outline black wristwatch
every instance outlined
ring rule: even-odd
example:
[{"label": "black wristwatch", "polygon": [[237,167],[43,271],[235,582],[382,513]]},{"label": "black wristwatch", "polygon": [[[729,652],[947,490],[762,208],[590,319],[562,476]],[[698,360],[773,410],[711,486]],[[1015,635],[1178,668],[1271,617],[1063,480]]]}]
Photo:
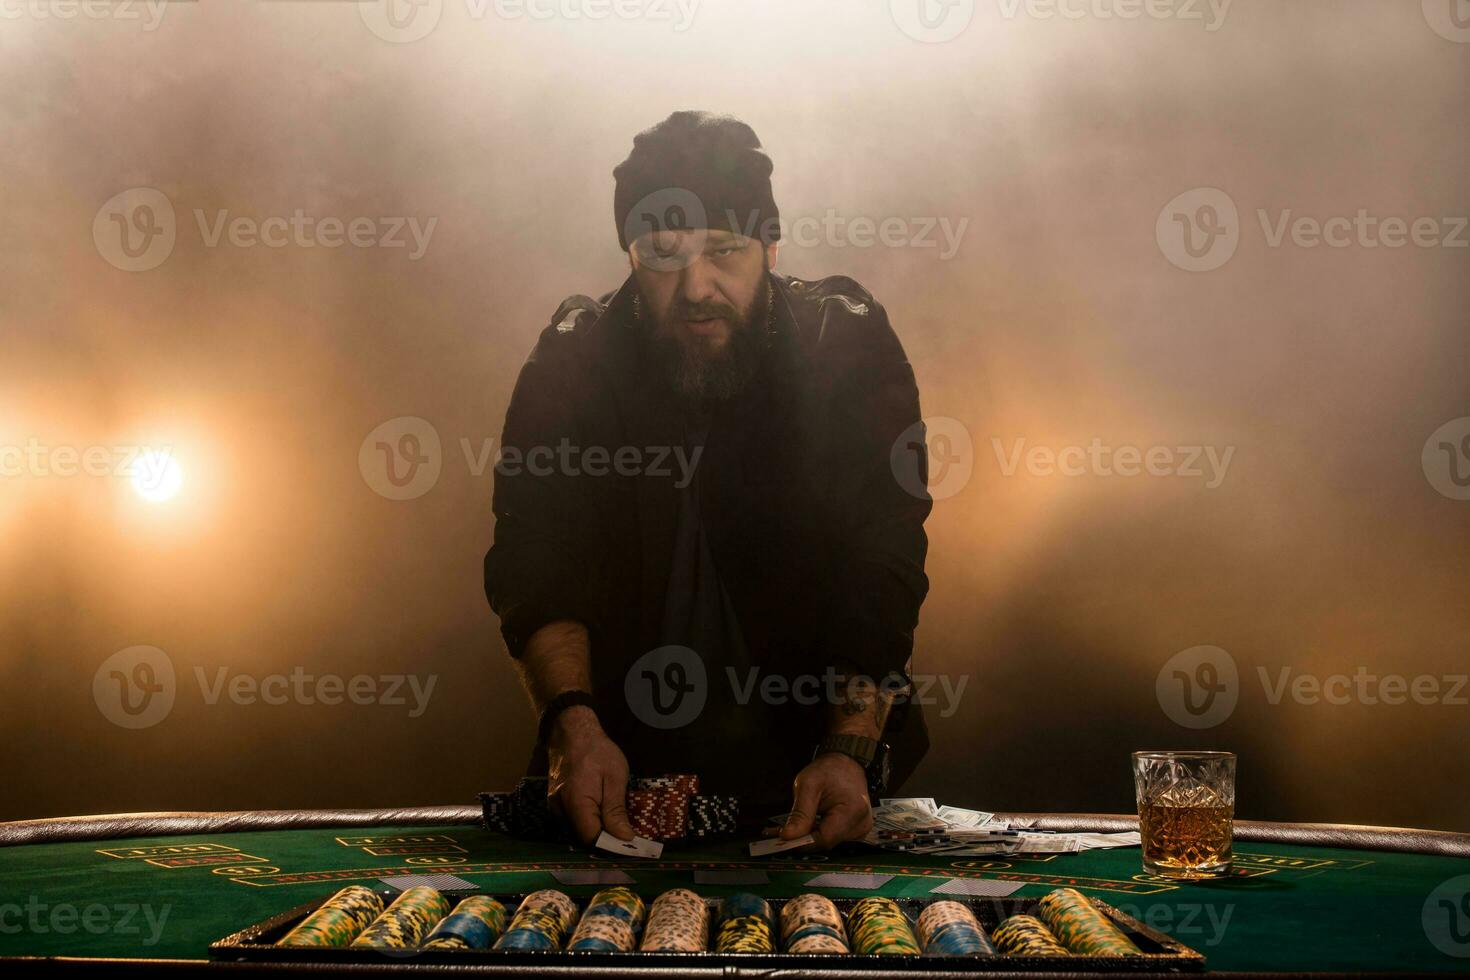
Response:
[{"label": "black wristwatch", "polygon": [[819,743],[814,753],[813,758],[829,752],[844,754],[855,760],[865,770],[870,797],[876,801],[886,791],[890,773],[889,747],[887,743],[861,736],[837,734],[824,737]]},{"label": "black wristwatch", "polygon": [[561,693],[546,704],[540,715],[538,723],[537,744],[543,746],[548,743],[555,721],[562,712],[574,706],[586,706],[595,709],[596,703],[592,695],[585,691],[573,690]]}]

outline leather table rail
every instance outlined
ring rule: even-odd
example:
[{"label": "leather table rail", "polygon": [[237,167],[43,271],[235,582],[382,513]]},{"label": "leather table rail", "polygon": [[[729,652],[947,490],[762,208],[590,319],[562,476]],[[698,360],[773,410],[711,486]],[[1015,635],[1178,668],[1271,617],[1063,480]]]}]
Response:
[{"label": "leather table rail", "polygon": [[[193,834],[295,829],[479,823],[482,810],[476,805],[445,805],[378,809],[342,809],[164,812],[95,815],[0,822],[0,846]],[[1300,844],[1464,857],[1470,857],[1470,834],[1435,830],[1320,823],[1296,823],[1238,820],[1233,824],[1236,841]],[[1054,814],[1017,812],[997,814],[1006,818],[1032,822],[1037,829],[1061,831],[1113,832],[1138,830],[1137,816],[1122,814]]]}]

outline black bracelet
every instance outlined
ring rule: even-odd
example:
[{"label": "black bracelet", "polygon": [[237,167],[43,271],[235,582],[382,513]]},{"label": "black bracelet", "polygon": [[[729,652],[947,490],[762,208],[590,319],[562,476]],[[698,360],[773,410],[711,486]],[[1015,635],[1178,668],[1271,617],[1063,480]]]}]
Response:
[{"label": "black bracelet", "polygon": [[596,702],[591,694],[578,690],[570,690],[562,693],[551,700],[542,711],[538,723],[537,744],[543,746],[547,744],[556,719],[566,709],[576,706],[586,706],[595,710]]}]

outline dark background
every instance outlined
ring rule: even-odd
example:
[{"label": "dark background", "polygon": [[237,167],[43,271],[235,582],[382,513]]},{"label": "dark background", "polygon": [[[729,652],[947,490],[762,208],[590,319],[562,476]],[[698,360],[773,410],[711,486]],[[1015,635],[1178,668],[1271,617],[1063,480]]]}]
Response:
[{"label": "dark background", "polygon": [[[611,219],[612,170],[638,131],[680,107],[726,110],[752,123],[776,162],[775,191],[784,216],[969,220],[958,249],[787,243],[777,267],[796,276],[853,275],[885,303],[919,376],[925,413],[970,437],[970,480],[938,502],[929,524],[931,593],[917,634],[916,669],[967,681],[957,712],[931,720],[936,743],[910,790],[983,809],[1128,810],[1133,803],[1127,753],[1142,747],[1227,747],[1240,753],[1239,816],[1470,828],[1470,705],[1460,704],[1271,702],[1257,673],[1463,676],[1470,668],[1470,503],[1435,491],[1420,456],[1432,431],[1470,413],[1470,248],[1270,247],[1256,215],[1458,217],[1470,213],[1470,47],[1431,30],[1432,2],[1236,0],[1217,30],[1176,18],[1035,17],[990,0],[953,41],[925,44],[901,32],[886,0],[702,3],[687,30],[654,18],[474,17],[452,0],[432,34],[408,44],[383,40],[351,3],[171,3],[155,31],[118,19],[18,17],[0,28],[0,446],[169,444],[186,480],[172,502],[144,503],[124,479],[23,473],[0,478],[0,819],[105,811],[463,803],[518,776],[534,727],[481,590],[480,561],[492,538],[490,471],[474,472],[460,446],[497,438],[512,383],[536,335],[565,294],[613,289],[627,271]],[[428,249],[205,247],[193,211],[264,219],[302,209],[313,216],[438,218]],[[412,674],[438,679],[422,716],[402,706],[207,703],[194,676],[229,673]],[[1234,446],[1227,478],[1004,475],[993,446]],[[1239,208],[1239,249],[1220,269],[1190,273],[1171,264],[1154,233],[1165,203],[1197,186],[1223,189]],[[177,246],[158,268],[130,273],[111,265],[91,234],[100,207],[129,187],[156,187],[177,212]],[[110,723],[92,692],[104,660],[136,644],[165,650],[179,678],[175,706],[156,726],[131,731]],[[1196,731],[1170,719],[1154,683],[1174,654],[1206,643],[1226,650],[1239,669],[1238,706],[1220,725]],[[442,440],[439,480],[415,500],[386,500],[358,466],[364,437],[403,415],[426,419]]]}]

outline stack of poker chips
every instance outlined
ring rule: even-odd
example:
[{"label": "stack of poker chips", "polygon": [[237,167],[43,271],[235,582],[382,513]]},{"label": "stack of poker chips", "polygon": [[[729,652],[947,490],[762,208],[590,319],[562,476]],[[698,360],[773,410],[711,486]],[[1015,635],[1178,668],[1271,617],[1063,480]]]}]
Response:
[{"label": "stack of poker chips", "polygon": [[660,777],[635,779],[630,781],[626,794],[626,805],[632,827],[637,835],[650,839],[667,841],[684,838],[687,832],[690,799],[698,793],[698,777],[693,775],[667,775]]},{"label": "stack of poker chips", "polygon": [[[626,805],[634,831],[640,836],[661,841],[679,840],[688,837],[704,839],[735,834],[738,828],[739,801],[734,797],[699,795],[699,778],[689,773],[630,779],[626,795]],[[564,835],[564,830],[552,816],[548,803],[548,780],[544,777],[524,777],[512,793],[479,793],[484,825],[487,829],[528,839],[552,840]]]},{"label": "stack of poker chips", "polygon": [[1142,956],[1141,950],[1110,920],[1090,903],[1086,897],[1074,888],[1058,888],[1047,894],[1036,905],[1037,916],[1072,954],[1088,956]]},{"label": "stack of poker chips", "polygon": [[732,796],[696,795],[689,798],[687,829],[688,836],[697,839],[707,839],[735,834],[738,830],[739,808],[738,799]]},{"label": "stack of poker chips", "polygon": [[1041,921],[1031,915],[1015,914],[1002,921],[992,932],[992,939],[999,952],[1011,955],[1038,956],[1068,956],[1068,951]]},{"label": "stack of poker chips", "polygon": [[488,949],[505,930],[509,913],[500,902],[489,896],[478,895],[464,898],[452,912],[434,927],[422,944],[423,949],[458,949],[479,950]]},{"label": "stack of poker chips", "polygon": [[429,886],[415,886],[404,891],[350,944],[355,947],[370,947],[400,949],[417,948],[434,926],[450,912],[449,903],[442,894]]},{"label": "stack of poker chips", "polygon": [[559,950],[578,918],[578,910],[574,901],[563,893],[553,890],[542,890],[527,895],[519,905],[507,929],[494,944],[493,948],[499,950]]},{"label": "stack of poker chips", "polygon": [[636,948],[637,938],[643,927],[645,907],[639,896],[628,888],[619,886],[599,891],[592,899],[577,925],[567,949],[574,951],[613,952],[630,952]]},{"label": "stack of poker chips", "polygon": [[797,896],[784,903],[780,917],[782,944],[787,953],[807,953],[845,954],[850,951],[842,917],[832,901],[824,896],[809,893]]},{"label": "stack of poker chips", "polygon": [[996,954],[996,950],[972,910],[967,906],[955,901],[939,901],[929,904],[916,919],[916,932],[925,956],[991,956]]},{"label": "stack of poker chips", "polygon": [[770,905],[763,899],[751,893],[738,893],[726,897],[721,902],[716,913],[714,951],[718,953],[771,953],[775,951],[774,921]]},{"label": "stack of poker chips", "polygon": [[343,947],[348,945],[370,925],[384,910],[384,902],[378,894],[365,886],[353,885],[342,889],[332,896],[280,940],[276,945],[292,947]]},{"label": "stack of poker chips", "polygon": [[709,936],[709,910],[704,900],[694,892],[687,889],[677,888],[661,893],[650,906],[640,950],[646,952],[703,952],[706,948]]},{"label": "stack of poker chips", "polygon": [[703,839],[734,834],[738,829],[739,801],[733,796],[699,795],[699,781],[697,776],[684,774],[630,780],[626,800],[632,826],[639,836],[664,841],[678,840],[687,837]]},{"label": "stack of poker chips", "polygon": [[848,914],[847,927],[854,951],[859,954],[919,954],[919,943],[904,912],[892,899],[881,897],[867,897],[856,902]]},{"label": "stack of poker chips", "polygon": [[489,829],[525,838],[547,840],[556,838],[559,825],[552,819],[548,799],[548,781],[546,777],[523,777],[512,793],[485,793],[479,794],[485,826]]}]

